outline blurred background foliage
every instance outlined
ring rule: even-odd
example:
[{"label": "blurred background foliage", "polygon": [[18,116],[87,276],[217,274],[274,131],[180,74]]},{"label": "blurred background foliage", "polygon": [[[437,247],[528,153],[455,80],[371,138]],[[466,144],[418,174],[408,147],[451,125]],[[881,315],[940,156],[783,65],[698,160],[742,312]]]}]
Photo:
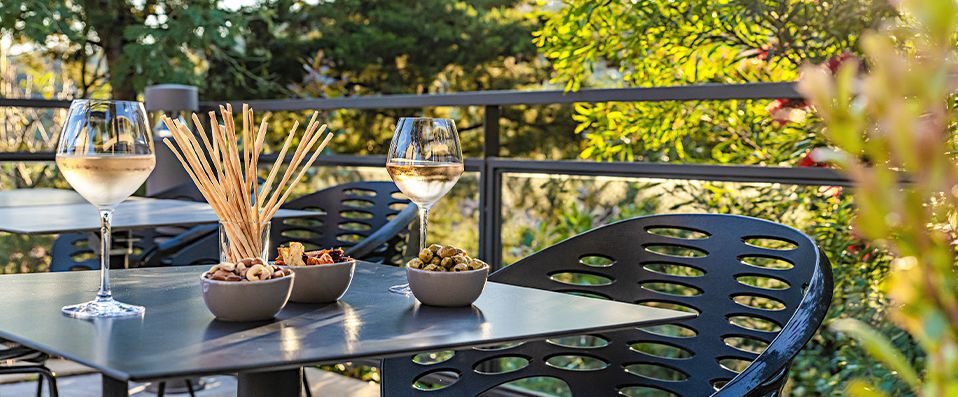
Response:
[{"label": "blurred background foliage", "polygon": [[[866,68],[852,62],[840,67],[837,73],[820,67],[805,66],[799,89],[810,100],[826,122],[825,134],[841,149],[836,161],[855,183],[855,196],[859,209],[853,224],[861,235],[890,251],[895,258],[882,289],[891,301],[888,318],[909,332],[926,357],[922,364],[912,361],[913,345],[903,351],[889,343],[887,335],[875,332],[872,325],[854,318],[837,321],[830,328],[857,337],[866,351],[894,371],[893,376],[909,385],[911,393],[922,396],[958,395],[958,288],[955,270],[958,235],[958,165],[955,160],[955,137],[958,127],[958,0],[907,0],[902,2],[903,19],[862,36]],[[846,392],[855,397],[900,395],[875,385],[890,378],[873,376],[855,380],[846,387]]]},{"label": "blurred background foliage", "polygon": [[[136,97],[147,84],[180,83],[198,85],[201,100],[341,97],[398,94],[433,94],[485,90],[527,90],[657,86],[797,80],[804,62],[828,65],[832,70],[860,53],[861,33],[899,15],[885,0],[687,1],[683,2],[479,0],[347,0],[327,1],[271,0],[236,2],[205,0],[5,0],[0,8],[0,95],[13,98]],[[816,238],[835,266],[836,293],[828,319],[858,318],[877,328],[919,366],[925,360],[908,335],[886,318],[887,299],[880,287],[888,271],[889,255],[855,235],[850,225],[857,212],[852,196],[841,188],[640,179],[567,177],[511,173],[503,177],[503,255],[507,264],[570,236],[616,220],[664,212],[719,212],[755,216],[795,226]],[[798,166],[822,166],[811,150],[830,146],[820,122],[801,100],[710,101],[514,106],[501,107],[500,156],[518,158]],[[323,111],[321,117],[336,134],[330,153],[384,155],[396,119],[407,114],[455,118],[467,157],[481,156],[483,109],[476,107]],[[891,374],[845,337],[826,330],[817,335],[794,363],[788,388],[793,396],[841,395],[849,379]],[[433,210],[431,238],[477,251],[478,176],[469,172]],[[64,111],[3,108],[1,151],[42,151],[52,149]],[[0,268],[4,273],[45,270],[49,259],[38,250],[51,245],[52,238],[4,235],[0,235]],[[0,188],[66,187],[51,163],[0,163]],[[381,168],[316,167],[296,190],[299,195],[352,180],[389,178]],[[271,115],[269,143],[275,151],[294,119],[303,121],[311,112],[277,112]],[[909,395],[908,386],[891,377],[876,386],[893,395]],[[372,371],[337,369],[367,380],[378,379]]]}]

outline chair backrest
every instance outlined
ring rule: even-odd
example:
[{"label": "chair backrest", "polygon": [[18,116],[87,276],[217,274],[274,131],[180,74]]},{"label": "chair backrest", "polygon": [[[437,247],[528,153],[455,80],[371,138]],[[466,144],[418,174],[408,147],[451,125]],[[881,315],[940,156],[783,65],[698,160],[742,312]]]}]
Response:
[{"label": "chair backrest", "polygon": [[[818,329],[831,301],[832,283],[830,264],[811,238],[795,229],[772,222],[742,216],[703,214],[678,214],[635,218],[588,231],[545,249],[489,276],[491,281],[699,313],[697,318],[674,324],[593,334],[570,342],[570,338],[530,342],[507,348],[457,351],[451,360],[431,365],[417,363],[407,357],[384,360],[382,376],[383,396],[437,395],[436,390],[425,392],[413,387],[416,380],[444,370],[458,374],[458,380],[437,392],[448,391],[448,395],[477,395],[506,382],[533,377],[553,377],[565,381],[574,396],[657,395],[702,396],[712,395],[731,396],[762,395],[779,390],[786,379],[789,362]],[[479,364],[490,359],[512,357],[529,361],[526,367],[508,372],[491,371]],[[587,370],[569,370],[576,362],[589,364]]]},{"label": "chair backrest", "polygon": [[[188,258],[184,256],[179,260],[165,264],[182,265],[215,263],[219,261],[216,244],[215,226],[210,233],[201,234],[193,233],[203,226],[191,227],[173,227],[153,228],[114,232],[111,244],[115,250],[129,250],[133,252],[127,256],[132,267],[143,266],[149,258],[154,267],[159,259],[154,254],[158,245],[175,240],[181,235],[188,234],[193,238],[190,242],[181,239],[183,246],[192,245],[203,249],[193,249]],[[58,236],[51,251],[50,271],[93,270],[99,269],[99,259],[91,247],[88,233],[65,233]],[[193,182],[187,182],[154,194],[150,198],[189,200],[194,201],[205,201]],[[199,238],[206,238],[205,242],[199,243]]]},{"label": "chair backrest", "polygon": [[[59,235],[54,241],[51,253],[50,272],[81,270],[99,270],[99,257],[90,245],[99,245],[98,234],[96,239],[91,239],[89,233],[65,233]],[[113,232],[112,236],[111,245],[114,251],[129,251],[128,259],[131,266],[136,266],[143,254],[154,248],[156,238],[164,235],[158,234],[155,229],[141,229],[139,230]],[[121,263],[111,262],[111,268],[122,267]]]},{"label": "chair backrest", "polygon": [[[311,218],[275,220],[271,226],[269,257],[274,259],[277,246],[293,241],[303,242],[308,250],[338,247],[346,249],[355,245],[375,232],[386,224],[410,203],[409,199],[397,198],[400,191],[392,181],[364,181],[341,184],[291,200],[281,207],[287,209],[325,211],[325,215]],[[360,259],[397,265],[401,260],[408,230],[403,228],[392,238]]]}]

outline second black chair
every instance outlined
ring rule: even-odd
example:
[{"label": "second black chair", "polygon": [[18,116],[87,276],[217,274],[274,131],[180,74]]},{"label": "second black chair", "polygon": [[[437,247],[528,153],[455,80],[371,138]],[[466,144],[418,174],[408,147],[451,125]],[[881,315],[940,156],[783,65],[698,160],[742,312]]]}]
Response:
[{"label": "second black chair", "polygon": [[[640,217],[591,230],[547,248],[490,275],[490,281],[698,313],[697,318],[675,324],[524,343],[520,345],[446,352],[446,361],[424,361],[422,356],[385,359],[382,368],[382,396],[476,396],[509,382],[536,377],[553,377],[566,383],[574,396],[662,395],[735,397],[777,395],[786,380],[790,362],[820,326],[832,298],[831,265],[810,237],[792,228],[759,219],[731,215],[692,214]],[[447,387],[427,391],[422,385]]]},{"label": "second black chair", "polygon": [[277,220],[271,225],[269,258],[276,257],[276,247],[294,241],[303,242],[308,250],[341,247],[352,257],[369,261],[395,265],[401,263],[408,233],[408,226],[414,218],[415,208],[407,198],[397,196],[401,193],[392,181],[363,181],[337,185],[291,200],[281,207],[285,209],[325,211],[325,215],[312,218]]}]

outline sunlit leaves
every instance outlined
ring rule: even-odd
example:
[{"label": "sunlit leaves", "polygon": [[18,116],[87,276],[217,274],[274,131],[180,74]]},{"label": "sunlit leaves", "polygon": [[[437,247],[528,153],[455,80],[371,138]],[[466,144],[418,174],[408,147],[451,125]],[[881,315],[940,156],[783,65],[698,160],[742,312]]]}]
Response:
[{"label": "sunlit leaves", "polygon": [[[859,33],[893,11],[884,1],[870,0],[835,2],[788,1],[784,2],[745,1],[725,2],[696,1],[682,2],[584,0],[563,2],[563,8],[552,14],[544,14],[546,23],[535,35],[534,43],[553,61],[556,74],[552,81],[563,85],[566,90],[576,90],[585,85],[610,86],[661,86],[703,83],[724,83],[796,80],[798,65],[806,61],[819,62],[837,53],[854,49]],[[588,144],[580,157],[601,160],[632,160],[769,164],[788,163],[793,155],[823,142],[802,130],[771,122],[761,100],[744,103],[730,102],[704,103],[599,104],[577,108],[577,133],[585,135]]]}]

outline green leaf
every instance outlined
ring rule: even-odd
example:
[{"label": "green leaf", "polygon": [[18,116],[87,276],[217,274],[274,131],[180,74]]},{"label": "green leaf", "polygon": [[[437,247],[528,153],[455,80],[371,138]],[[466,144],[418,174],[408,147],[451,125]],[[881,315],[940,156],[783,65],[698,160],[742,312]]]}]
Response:
[{"label": "green leaf", "polygon": [[832,331],[846,333],[858,340],[870,355],[884,364],[890,369],[897,372],[897,376],[906,382],[916,394],[921,389],[921,382],[916,372],[899,351],[887,339],[865,323],[855,319],[841,319],[833,322],[829,327]]}]

